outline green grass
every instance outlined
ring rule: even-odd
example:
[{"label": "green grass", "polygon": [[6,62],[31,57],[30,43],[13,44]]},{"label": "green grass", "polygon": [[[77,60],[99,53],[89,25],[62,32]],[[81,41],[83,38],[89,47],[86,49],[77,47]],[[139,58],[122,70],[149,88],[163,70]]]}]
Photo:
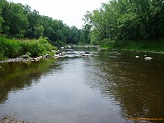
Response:
[{"label": "green grass", "polygon": [[152,42],[148,41],[137,42],[127,41],[108,41],[108,43],[100,45],[104,48],[113,49],[129,50],[145,51],[160,52],[164,52],[164,41],[150,41]]},{"label": "green grass", "polygon": [[9,39],[2,37],[0,37],[0,60],[4,60],[5,59],[18,57],[25,54],[28,54],[33,57],[36,56],[43,55],[49,53],[47,54],[52,54],[52,50],[56,48],[51,45],[46,39],[47,38],[41,38],[38,40],[23,40]]}]

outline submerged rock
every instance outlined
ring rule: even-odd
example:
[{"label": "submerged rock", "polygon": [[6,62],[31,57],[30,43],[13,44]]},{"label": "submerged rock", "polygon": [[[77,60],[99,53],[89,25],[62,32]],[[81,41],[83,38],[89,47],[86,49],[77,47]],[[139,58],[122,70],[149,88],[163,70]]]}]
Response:
[{"label": "submerged rock", "polygon": [[89,51],[87,51],[83,54],[82,55],[82,56],[87,57],[93,57],[94,55],[89,53]]}]

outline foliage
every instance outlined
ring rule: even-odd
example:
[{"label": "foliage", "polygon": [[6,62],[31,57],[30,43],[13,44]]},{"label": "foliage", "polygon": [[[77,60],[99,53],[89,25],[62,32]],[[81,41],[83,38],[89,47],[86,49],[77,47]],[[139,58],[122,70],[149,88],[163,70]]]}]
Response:
[{"label": "foliage", "polygon": [[[70,27],[63,23],[63,21],[59,20],[52,19],[51,17],[45,16],[40,15],[38,11],[36,10],[34,10],[32,11],[30,6],[26,5],[18,4],[12,3],[14,2],[9,2],[6,0],[1,0],[0,3],[0,33],[7,36],[8,38],[27,39],[37,39],[40,37],[47,37],[48,41],[52,43],[51,44],[58,46],[62,46],[66,44],[77,44],[80,40],[81,30],[80,30],[73,26],[74,27]],[[86,36],[86,35],[87,34],[83,35]]]},{"label": "foliage", "polygon": [[[8,2],[7,0],[0,0],[0,54],[0,59],[17,57],[18,56],[25,54],[27,54],[31,56],[37,56],[43,54],[48,54],[46,53],[52,54],[51,50],[55,50],[67,44],[77,44],[81,39],[81,42],[85,43],[89,43],[90,42],[88,36],[91,27],[87,25],[81,30],[75,27],[76,26],[70,27],[65,24],[60,20],[56,20],[50,17],[40,15],[38,11],[36,10],[31,10],[31,7],[28,5],[23,5],[19,3]],[[12,39],[20,39],[18,40],[10,40]],[[47,37],[45,38],[39,38],[41,37]],[[29,41],[26,40],[29,39]],[[7,38],[2,38],[5,37]]]},{"label": "foliage", "polygon": [[2,30],[2,24],[4,21],[2,17],[1,16],[1,12],[2,14],[1,6],[0,8],[0,33]]},{"label": "foliage", "polygon": [[20,56],[26,54],[30,55],[31,56],[37,56],[45,54],[52,54],[52,49],[54,49],[52,45],[45,39],[47,38],[41,38],[38,40],[32,40],[26,41],[28,40],[23,41],[19,40],[13,40],[1,37],[0,38],[0,60],[7,58],[11,58]]},{"label": "foliage", "polygon": [[6,39],[7,38],[0,38],[0,47],[1,55],[0,55],[2,59],[4,57],[9,58],[19,56],[22,51],[21,46],[19,45],[21,45],[19,41],[18,43],[15,39],[14,41]]},{"label": "foliage", "polygon": [[147,51],[162,52],[164,52],[164,42],[162,40],[156,41],[154,40],[150,42],[151,41],[146,41],[146,40],[142,42],[126,41],[118,41],[106,39],[105,38],[102,42],[101,47],[108,49],[119,49],[128,50],[132,50]]},{"label": "foliage", "polygon": [[89,36],[91,28],[91,25],[87,24],[85,24],[81,30],[80,35],[80,39],[79,43],[82,44],[90,44],[90,37]]},{"label": "foliage", "polygon": [[60,48],[66,45],[65,43],[59,40],[55,42],[53,42],[53,45],[58,46],[56,47]]},{"label": "foliage", "polygon": [[94,10],[91,12],[87,12],[84,19],[86,23],[92,26],[90,34],[90,39],[92,44],[102,44],[104,40],[105,39],[109,39],[105,41],[115,40],[124,41],[128,41],[130,40],[139,42],[144,41],[148,41],[164,39],[164,0],[112,0],[108,3],[103,3],[101,8],[98,10]]},{"label": "foliage", "polygon": [[80,36],[80,30],[79,30],[74,26],[70,28],[70,34],[68,38],[68,42],[66,43],[71,44],[77,44],[79,42]]},{"label": "foliage", "polygon": [[9,3],[5,0],[3,0],[0,2],[1,10],[1,18],[3,18],[2,29],[2,33],[8,35],[9,37],[13,37],[13,36],[17,38],[23,38],[26,30],[27,30],[28,22],[27,16],[24,13],[24,9],[21,7],[24,5],[19,4]]}]

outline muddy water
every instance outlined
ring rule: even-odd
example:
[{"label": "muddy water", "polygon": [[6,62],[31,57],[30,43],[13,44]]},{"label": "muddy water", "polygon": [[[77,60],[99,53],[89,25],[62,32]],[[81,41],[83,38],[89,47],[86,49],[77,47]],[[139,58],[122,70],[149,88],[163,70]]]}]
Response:
[{"label": "muddy water", "polygon": [[[139,118],[136,120],[141,120],[145,122],[163,122],[164,114],[164,54],[144,53],[121,51],[104,51],[90,50],[96,56],[92,57],[68,57],[56,59],[48,59],[37,62],[19,63],[8,63],[0,64],[0,116],[9,115],[28,121],[39,123],[111,123],[123,123],[127,122],[131,123],[135,122],[133,118]],[[145,60],[143,55],[151,56],[153,60]],[[76,52],[82,52],[83,49],[76,49]],[[135,58],[136,54],[139,58]],[[159,117],[158,121],[155,120]]]}]

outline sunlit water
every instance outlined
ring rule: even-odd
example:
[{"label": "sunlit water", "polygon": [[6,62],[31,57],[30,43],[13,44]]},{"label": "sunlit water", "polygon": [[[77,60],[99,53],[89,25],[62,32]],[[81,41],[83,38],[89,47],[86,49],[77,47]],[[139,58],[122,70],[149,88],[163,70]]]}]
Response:
[{"label": "sunlit water", "polygon": [[[0,64],[0,117],[6,115],[10,115],[23,120],[38,123],[126,123],[124,122],[134,123],[128,118],[164,118],[164,55],[162,54],[145,53],[118,51],[103,51],[99,52],[96,50],[90,50],[96,56],[92,57],[70,57],[64,58],[43,60],[38,62],[22,63],[8,63]],[[145,54],[154,58],[149,61],[144,60],[144,56]],[[162,121],[148,121],[151,122],[164,122]],[[138,58],[134,57],[137,55],[141,57]]]}]

